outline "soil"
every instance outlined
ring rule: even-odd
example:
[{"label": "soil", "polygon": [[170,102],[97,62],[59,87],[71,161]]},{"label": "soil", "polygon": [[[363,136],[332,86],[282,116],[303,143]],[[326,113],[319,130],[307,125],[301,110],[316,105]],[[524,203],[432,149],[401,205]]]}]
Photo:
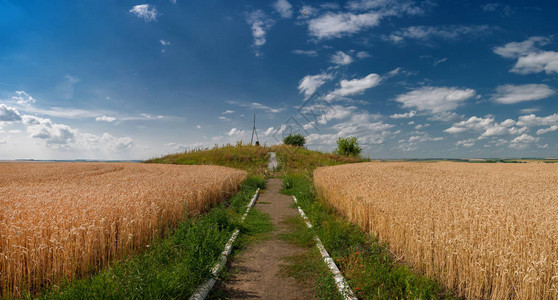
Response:
[{"label": "soil", "polygon": [[274,230],[270,238],[251,245],[231,262],[230,267],[232,275],[227,281],[218,283],[218,288],[231,299],[315,299],[313,289],[297,283],[295,279],[281,275],[281,265],[286,263],[283,258],[290,256],[302,254],[307,250],[288,243],[280,238],[280,235],[289,232],[289,226],[283,222],[286,218],[298,215],[297,211],[291,207],[293,200],[291,196],[284,195],[279,193],[282,181],[276,178],[271,178],[268,182],[266,191],[260,195],[255,208],[269,215],[274,226]]}]

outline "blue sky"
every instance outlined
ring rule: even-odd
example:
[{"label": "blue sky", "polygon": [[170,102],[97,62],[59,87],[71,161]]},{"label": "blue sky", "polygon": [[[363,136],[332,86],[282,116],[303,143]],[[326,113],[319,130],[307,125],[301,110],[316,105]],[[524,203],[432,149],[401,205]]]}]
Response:
[{"label": "blue sky", "polygon": [[287,0],[271,1],[12,1],[0,0],[0,159],[142,159],[196,148],[250,140],[253,114],[257,114],[258,135],[261,143],[274,144],[290,132],[305,134],[310,149],[334,150],[337,137],[356,136],[371,158],[476,157],[558,157],[558,1],[509,1],[505,2],[372,0],[320,2]]}]

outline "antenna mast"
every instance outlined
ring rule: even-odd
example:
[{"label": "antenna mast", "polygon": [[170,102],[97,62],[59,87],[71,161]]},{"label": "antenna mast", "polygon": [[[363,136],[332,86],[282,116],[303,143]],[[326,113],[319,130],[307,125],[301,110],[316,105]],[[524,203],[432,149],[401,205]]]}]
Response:
[{"label": "antenna mast", "polygon": [[256,136],[256,145],[259,145],[259,139],[257,133],[255,122],[256,122],[256,114],[254,114],[253,128],[251,140],[251,144],[253,143],[254,133]]}]

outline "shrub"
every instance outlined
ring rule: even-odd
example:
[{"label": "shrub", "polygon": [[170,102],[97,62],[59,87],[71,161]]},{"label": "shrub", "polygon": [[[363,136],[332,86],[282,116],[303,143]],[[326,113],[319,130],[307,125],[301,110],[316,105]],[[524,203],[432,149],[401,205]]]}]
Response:
[{"label": "shrub", "polygon": [[303,147],[305,143],[306,142],[305,137],[300,134],[289,134],[288,136],[283,139],[283,143],[289,145],[297,146],[299,147]]},{"label": "shrub", "polygon": [[337,143],[337,149],[334,151],[336,154],[348,156],[359,156],[362,150],[362,149],[359,145],[357,140],[356,137],[350,136],[352,137],[342,138],[338,138]]}]

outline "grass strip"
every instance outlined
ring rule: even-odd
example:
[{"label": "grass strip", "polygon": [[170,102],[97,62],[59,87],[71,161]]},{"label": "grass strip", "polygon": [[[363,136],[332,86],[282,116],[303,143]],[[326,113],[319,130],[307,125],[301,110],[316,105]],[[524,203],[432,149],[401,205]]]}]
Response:
[{"label": "grass strip", "polygon": [[175,228],[169,236],[153,243],[146,252],[115,262],[110,266],[91,276],[82,279],[51,286],[38,299],[176,299],[189,297],[201,283],[211,276],[211,267],[217,262],[224,246],[235,228],[241,228],[241,234],[255,234],[263,230],[261,225],[254,229],[250,217],[251,213],[244,224],[240,224],[240,218],[257,187],[265,189],[265,180],[260,177],[252,176],[243,182],[240,191],[236,194],[226,203],[222,203],[195,219],[187,219],[183,221]]},{"label": "grass strip", "polygon": [[[284,179],[282,192],[288,194],[296,196],[299,204],[313,225],[312,229],[307,229],[302,220],[295,226],[293,231],[286,238],[300,245],[313,246],[312,239],[313,234],[318,235],[359,299],[445,299],[454,297],[437,282],[415,273],[409,268],[399,263],[394,262],[387,249],[386,245],[362,232],[357,226],[338,216],[328,205],[317,200],[310,177],[299,174],[289,174]],[[323,295],[331,295],[332,286],[323,275],[328,275],[331,279],[331,275],[320,270],[326,267],[322,261],[313,257],[309,257],[307,262],[296,261],[302,266],[306,266],[307,271],[316,270],[314,276],[317,288],[316,297],[321,298],[329,298]],[[299,268],[299,266],[291,266],[290,268]]]}]

